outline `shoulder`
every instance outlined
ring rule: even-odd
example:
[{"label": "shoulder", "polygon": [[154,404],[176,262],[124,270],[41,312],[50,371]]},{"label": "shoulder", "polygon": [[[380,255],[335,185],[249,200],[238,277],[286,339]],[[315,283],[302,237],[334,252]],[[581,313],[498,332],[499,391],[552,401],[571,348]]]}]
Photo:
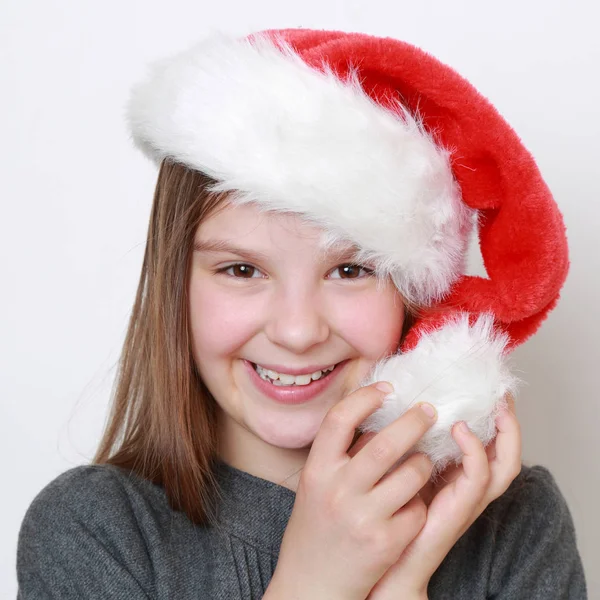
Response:
[{"label": "shoulder", "polygon": [[75,500],[83,496],[93,498],[98,491],[116,491],[119,487],[119,481],[125,477],[124,471],[111,465],[81,465],[72,468],[60,474],[54,479],[44,486],[34,499],[30,507],[34,510],[50,503],[71,499]]},{"label": "shoulder", "polygon": [[490,589],[498,593],[500,598],[509,597],[508,589],[514,589],[515,593],[528,594],[527,598],[586,598],[586,588],[581,558],[578,551],[575,527],[567,501],[560,489],[555,478],[547,468],[538,465],[530,467],[523,466],[522,471],[503,495],[490,505],[482,517],[487,520],[487,527],[491,527],[491,552]]},{"label": "shoulder", "polygon": [[491,503],[454,546],[432,578],[429,590],[431,598],[447,598],[448,589],[461,589],[456,598],[486,597],[501,600],[527,599],[532,600],[562,600],[566,598],[585,600],[587,593],[582,563],[577,547],[575,530],[567,502],[551,472],[543,466],[523,466],[521,471],[504,494]]},{"label": "shoulder", "polygon": [[109,574],[118,579],[121,586],[130,590],[133,598],[152,581],[148,544],[152,536],[153,503],[160,502],[161,493],[157,486],[119,468],[109,465],[86,465],[72,468],[56,477],[39,492],[29,506],[20,527],[17,551],[17,571],[20,588],[24,590],[37,590],[36,586],[60,586],[57,597],[81,597],[69,587],[82,578],[101,586],[107,585],[105,580]]},{"label": "shoulder", "polygon": [[149,494],[160,495],[160,491],[152,489],[153,484],[112,465],[83,465],[69,469],[47,484],[35,497],[27,510],[23,523],[24,525],[47,526],[57,520],[76,517],[84,519],[87,523],[125,515],[131,518],[133,514],[132,508]]},{"label": "shoulder", "polygon": [[561,522],[572,520],[567,502],[552,473],[545,467],[540,465],[530,466],[523,465],[521,472],[504,494],[489,506],[486,513],[500,519],[504,529],[517,527],[521,529],[525,528],[531,532],[537,528],[555,527]]}]

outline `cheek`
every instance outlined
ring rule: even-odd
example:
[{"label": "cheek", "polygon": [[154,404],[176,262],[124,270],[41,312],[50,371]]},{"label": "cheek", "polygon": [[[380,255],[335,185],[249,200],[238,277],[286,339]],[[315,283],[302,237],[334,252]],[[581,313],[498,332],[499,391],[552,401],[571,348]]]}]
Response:
[{"label": "cheek", "polygon": [[189,305],[190,323],[194,349],[197,358],[202,357],[203,361],[211,356],[215,357],[228,355],[245,343],[254,332],[254,321],[251,303],[242,301],[216,288],[212,290],[210,285],[203,282],[192,282],[190,286]]},{"label": "cheek", "polygon": [[345,339],[366,359],[376,359],[382,355],[396,350],[400,340],[404,318],[404,308],[400,296],[389,290],[380,293],[374,292],[370,294],[361,295],[350,302],[338,304],[339,325]]}]

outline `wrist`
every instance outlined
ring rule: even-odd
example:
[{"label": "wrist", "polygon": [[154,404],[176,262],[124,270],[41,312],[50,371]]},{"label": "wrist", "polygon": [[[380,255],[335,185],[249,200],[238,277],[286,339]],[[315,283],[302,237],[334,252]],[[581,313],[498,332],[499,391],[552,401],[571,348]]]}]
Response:
[{"label": "wrist", "polygon": [[331,594],[315,589],[313,585],[305,586],[293,581],[289,578],[277,577],[275,571],[267,587],[263,596],[263,600],[332,600]]},{"label": "wrist", "polygon": [[[412,593],[404,594],[401,596],[402,600],[428,600],[428,596],[426,591],[424,592]],[[366,600],[369,600],[370,596],[369,598]]]},{"label": "wrist", "polygon": [[408,600],[428,600],[427,590],[422,590],[424,591],[417,592],[409,596],[408,595]]},{"label": "wrist", "polygon": [[360,593],[354,592],[350,594],[331,589],[327,589],[304,577],[299,581],[295,581],[291,578],[280,573],[275,570],[263,596],[263,600],[365,600],[365,595]]}]

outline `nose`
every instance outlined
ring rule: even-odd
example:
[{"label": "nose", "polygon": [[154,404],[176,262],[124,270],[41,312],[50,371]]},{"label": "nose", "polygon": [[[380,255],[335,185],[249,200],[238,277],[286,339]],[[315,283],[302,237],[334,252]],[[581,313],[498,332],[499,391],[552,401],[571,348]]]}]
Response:
[{"label": "nose", "polygon": [[286,348],[295,353],[300,354],[305,352],[315,345],[326,341],[330,331],[328,321],[322,307],[322,303],[318,291],[311,289],[300,290],[296,286],[287,290],[281,289],[276,293],[272,303],[269,307],[265,331],[269,340],[273,343]]}]

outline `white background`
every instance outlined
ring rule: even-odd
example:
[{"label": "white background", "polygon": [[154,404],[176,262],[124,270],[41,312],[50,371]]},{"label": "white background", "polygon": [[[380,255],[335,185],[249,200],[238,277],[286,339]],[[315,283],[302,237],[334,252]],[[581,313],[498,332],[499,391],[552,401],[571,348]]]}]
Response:
[{"label": "white background", "polygon": [[591,598],[600,598],[598,497],[600,493],[597,441],[599,363],[600,187],[598,181],[600,39],[596,30],[600,19],[597,2],[572,2],[508,0],[498,3],[475,1],[405,2],[398,0],[304,0],[298,4],[272,0],[202,2],[182,1],[114,1],[1,0],[0,13],[0,259],[2,290],[0,297],[0,454],[1,458],[0,563],[0,598],[16,595],[15,556],[18,529],[26,509],[37,492],[62,471],[90,460],[103,428],[111,385],[137,283],[156,172],[132,147],[124,126],[123,109],[131,83],[139,78],[147,62],[190,45],[208,30],[219,29],[241,34],[270,27],[298,27],[357,31],[406,40],[422,47],[463,74],[496,105],[532,151],[566,218],[573,265],[560,304],[536,336],[513,354],[516,365],[528,384],[522,393],[518,411],[524,429],[524,460],[550,467],[574,515]]}]

